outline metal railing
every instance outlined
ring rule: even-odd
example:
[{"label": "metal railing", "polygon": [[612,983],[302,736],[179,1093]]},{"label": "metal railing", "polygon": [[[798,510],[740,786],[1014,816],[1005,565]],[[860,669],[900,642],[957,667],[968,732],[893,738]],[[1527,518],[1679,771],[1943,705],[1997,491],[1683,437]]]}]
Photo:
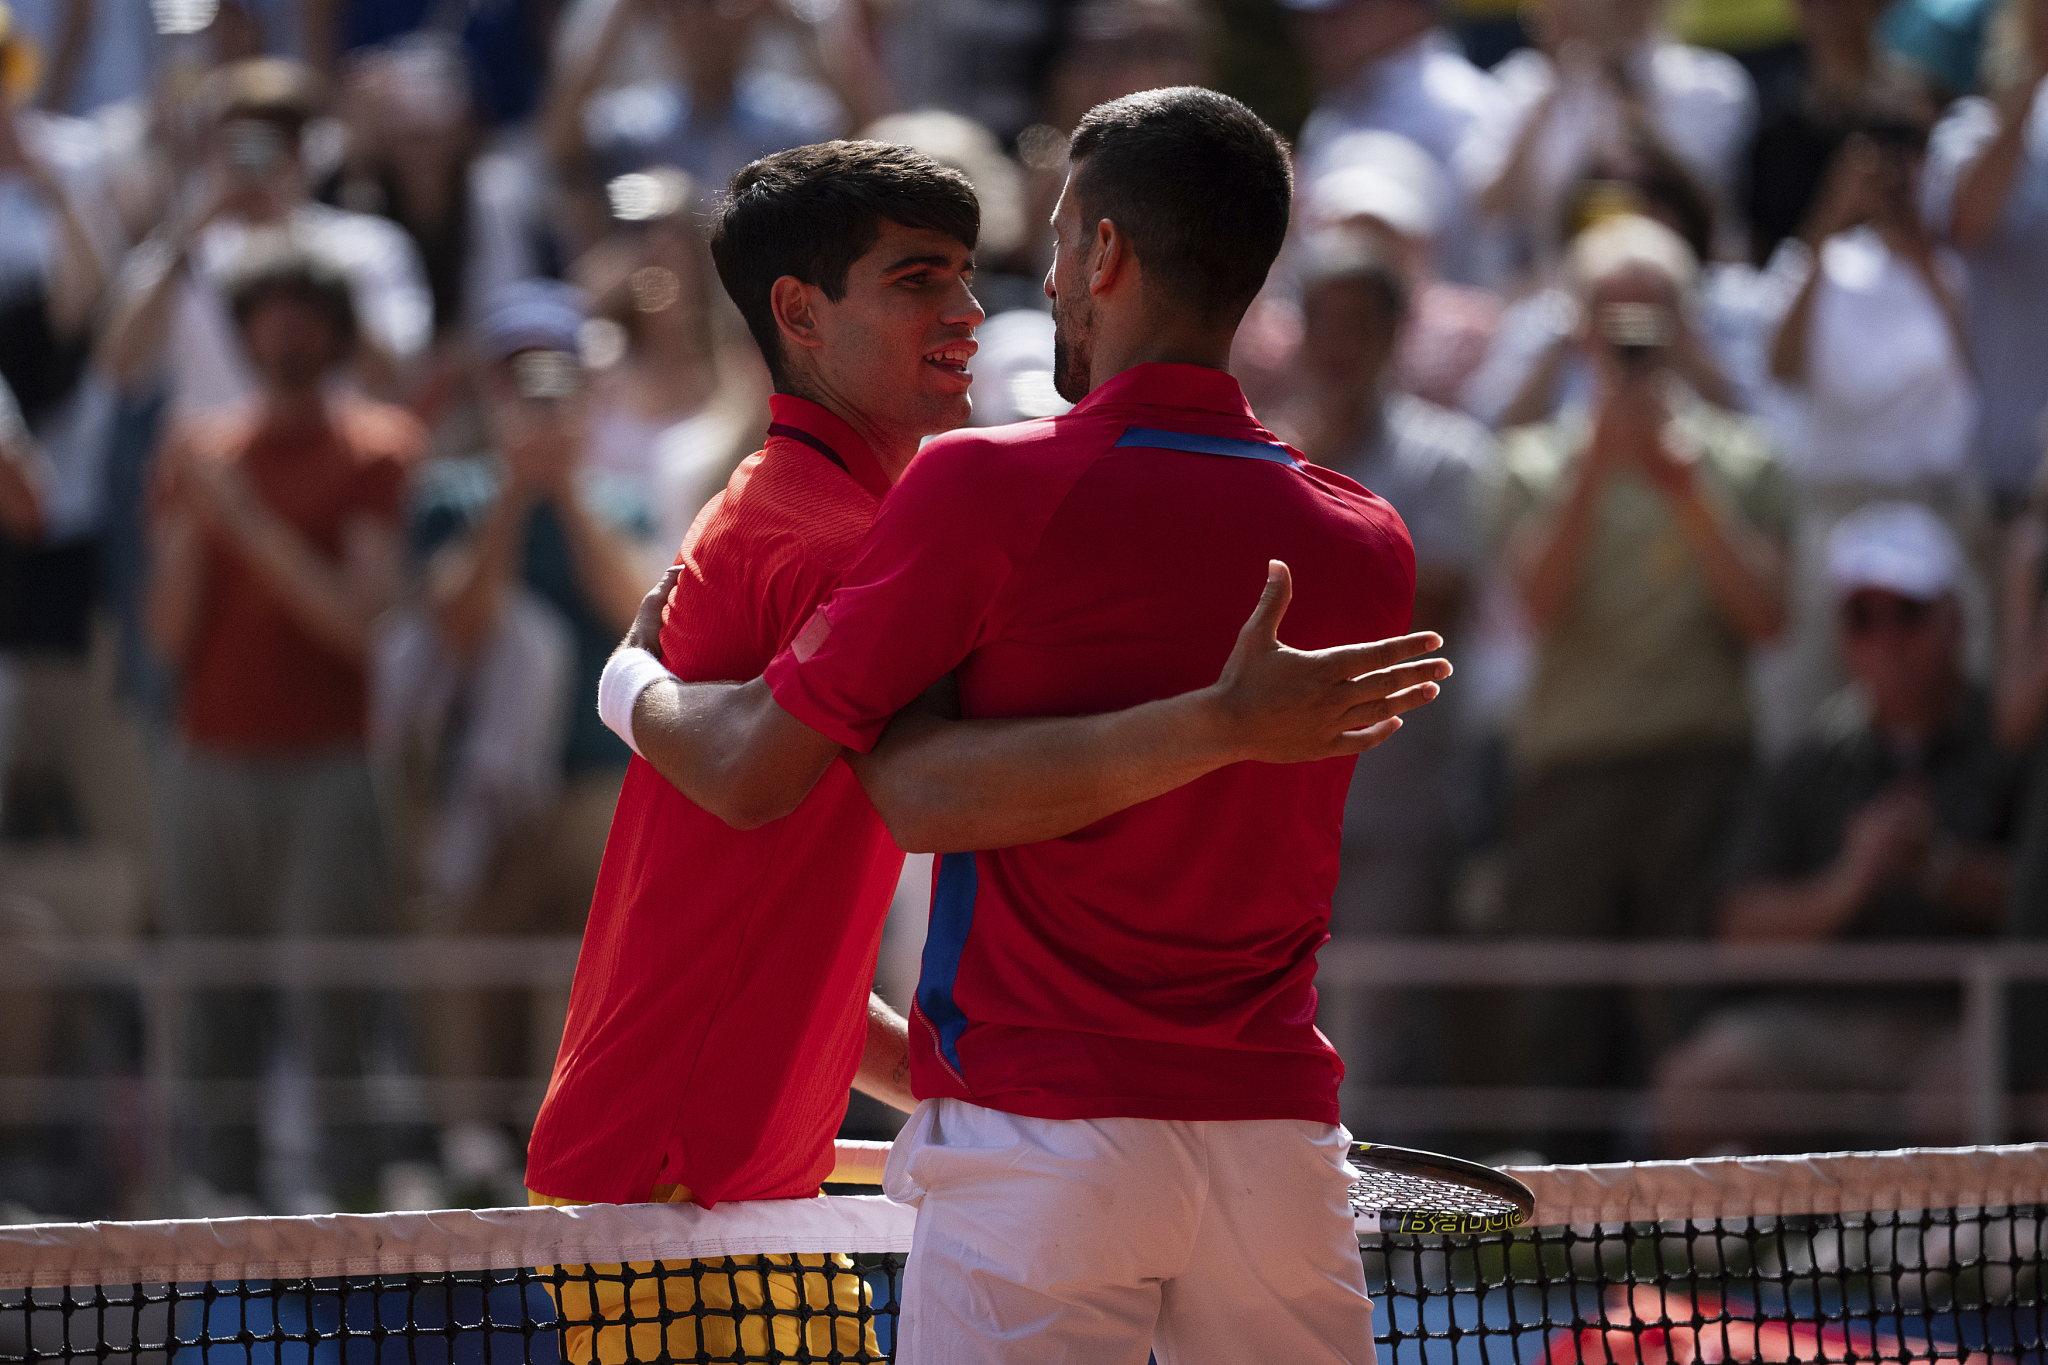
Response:
[{"label": "metal railing", "polygon": [[[1969,1137],[1975,1143],[2003,1142],[2014,1121],[2014,1098],[2007,1090],[2008,987],[2048,981],[2048,944],[1985,940],[1916,940],[1789,944],[1735,944],[1670,941],[1630,943],[1586,940],[1350,940],[1331,941],[1321,953],[1318,986],[1325,994],[1424,987],[1567,988],[1595,987],[1682,988],[1777,986],[1848,987],[1952,986],[1961,989]],[[1523,1087],[1374,1088],[1366,1093],[1377,1112],[1405,1126],[1478,1129],[1535,1128],[1567,1118],[1619,1126],[1642,1115],[1647,1096],[1615,1091],[1564,1092]],[[1898,1096],[1750,1093],[1749,1114],[1778,1131],[1891,1128],[1898,1114]],[[2040,1102],[2030,1096],[2026,1114],[2032,1120]]]},{"label": "metal railing", "polygon": [[[117,1077],[0,1077],[0,1122],[10,1126],[62,1123],[135,1124],[150,1144],[162,1143],[178,1115],[246,1122],[261,1101],[260,1081],[199,1081],[180,1075],[180,1036],[194,992],[223,988],[350,989],[402,992],[501,987],[563,992],[572,977],[578,945],[576,938],[68,939],[52,936],[9,939],[0,956],[0,991],[87,987],[133,993],[142,1020],[140,1073]],[[1349,940],[1332,941],[1321,953],[1318,983],[1329,1008],[1341,1009],[1363,992],[1433,988],[1685,988],[1753,986],[1880,987],[1947,985],[1961,992],[1969,1136],[1980,1144],[2005,1140],[2017,1114],[2048,1121],[2048,1099],[2012,1097],[2006,1087],[2008,987],[2048,981],[2048,944],[1971,941],[1862,942],[1806,945],[1734,945],[1691,942],[1620,943],[1578,940]],[[1351,1092],[1386,1126],[1448,1131],[1533,1129],[1569,1120],[1584,1126],[1622,1126],[1643,1115],[1647,1097],[1637,1092],[1465,1086],[1377,1086]],[[321,1106],[372,1122],[430,1122],[451,1109],[512,1122],[530,1121],[545,1087],[538,1081],[375,1075],[356,1080],[314,1082]],[[1884,1129],[1899,1117],[1897,1095],[1761,1094],[1751,1107],[1776,1131]]]}]

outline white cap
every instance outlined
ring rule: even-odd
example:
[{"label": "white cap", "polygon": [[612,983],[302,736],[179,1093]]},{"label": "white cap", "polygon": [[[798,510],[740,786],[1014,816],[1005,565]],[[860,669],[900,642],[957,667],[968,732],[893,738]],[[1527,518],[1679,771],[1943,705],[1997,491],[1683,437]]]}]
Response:
[{"label": "white cap", "polygon": [[1317,226],[1335,226],[1358,216],[1375,217],[1406,237],[1429,239],[1436,237],[1442,226],[1446,193],[1443,173],[1428,153],[1410,139],[1387,132],[1365,131],[1340,137],[1317,160],[1323,172],[1314,179],[1309,196],[1311,214]]},{"label": "white cap", "polygon": [[1827,581],[1838,599],[1863,589],[1878,589],[1917,601],[1935,601],[1958,588],[1964,573],[1964,555],[1951,529],[1933,512],[1918,502],[1884,502],[1863,506],[1838,522],[1829,535],[1827,550]]}]

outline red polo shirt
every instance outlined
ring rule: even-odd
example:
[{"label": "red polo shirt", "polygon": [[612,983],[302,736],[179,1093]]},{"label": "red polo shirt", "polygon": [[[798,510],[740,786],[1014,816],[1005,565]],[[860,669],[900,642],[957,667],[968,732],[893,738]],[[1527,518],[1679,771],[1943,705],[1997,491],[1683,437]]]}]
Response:
[{"label": "red polo shirt", "polygon": [[[848,766],[836,761],[794,813],[754,831],[738,832],[691,802],[637,756],[626,774],[582,945],[563,1042],[529,1146],[527,1186],[542,1195],[587,1202],[644,1202],[660,1187],[684,1185],[696,1202],[813,1196],[833,1165],[832,1142],[864,1044],[866,1007],[881,929],[903,859]],[[678,555],[685,568],[666,609],[660,647],[667,667],[689,681],[753,678],[827,597],[857,552],[890,483],[863,440],[834,415],[803,399],[774,395],[769,439],[697,518]]]},{"label": "red polo shirt", "polygon": [[[1270,557],[1290,563],[1296,590],[1280,634],[1303,650],[1401,634],[1412,617],[1413,557],[1406,530],[1389,505],[1340,475],[1308,463],[1259,425],[1228,373],[1192,365],[1142,365],[1112,378],[1064,417],[937,438],[923,450],[887,501],[857,564],[766,674],[783,708],[850,748],[868,750],[891,715],[942,675],[956,671],[967,717],[1074,715],[1112,711],[1212,684],[1263,587]],[[1338,869],[1341,817],[1353,760],[1295,765],[1236,764],[1058,840],[941,858],[912,1028],[915,1091],[1043,1118],[1291,1119],[1336,1122],[1342,1063],[1315,1025],[1314,972]]]}]

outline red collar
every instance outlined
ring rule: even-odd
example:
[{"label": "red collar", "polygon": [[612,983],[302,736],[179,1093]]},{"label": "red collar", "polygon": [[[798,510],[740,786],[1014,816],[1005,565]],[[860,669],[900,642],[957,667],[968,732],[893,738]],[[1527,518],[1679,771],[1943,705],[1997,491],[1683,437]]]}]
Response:
[{"label": "red collar", "polygon": [[1103,406],[1136,404],[1155,407],[1184,408],[1221,415],[1259,425],[1236,379],[1226,371],[1199,365],[1175,363],[1146,363],[1127,368],[1097,386],[1076,405],[1075,412]]},{"label": "red collar", "polygon": [[886,495],[892,484],[867,443],[849,424],[818,403],[793,395],[771,393],[769,440],[787,440],[803,446],[835,464],[878,499]]}]

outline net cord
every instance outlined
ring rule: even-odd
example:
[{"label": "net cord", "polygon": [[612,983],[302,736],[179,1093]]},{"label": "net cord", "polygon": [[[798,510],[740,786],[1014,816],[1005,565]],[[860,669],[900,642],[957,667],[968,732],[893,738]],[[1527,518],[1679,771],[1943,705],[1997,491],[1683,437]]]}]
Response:
[{"label": "net cord", "polygon": [[1881,1152],[1706,1158],[1678,1161],[1506,1168],[1531,1187],[1537,1208],[1528,1225],[1569,1226],[1961,1208],[1987,1208],[2048,1203],[2048,1143],[1939,1149],[1919,1148]]},{"label": "net cord", "polygon": [[[600,1205],[413,1213],[0,1227],[0,1289],[227,1280],[463,1272],[558,1264],[638,1262],[766,1253],[903,1253],[909,1249],[916,1213],[881,1196],[827,1196],[813,1199],[730,1203],[708,1210],[691,1205]],[[1512,1169],[1537,1195],[1531,1225],[1569,1226],[2048,1204],[2048,1144]]]},{"label": "net cord", "polygon": [[687,1204],[548,1206],[504,1209],[117,1223],[23,1225],[0,1228],[0,1290],[91,1285],[426,1274],[565,1264],[640,1262],[780,1253],[903,1253],[909,1250],[916,1211],[878,1195],[729,1203],[708,1210]]}]

